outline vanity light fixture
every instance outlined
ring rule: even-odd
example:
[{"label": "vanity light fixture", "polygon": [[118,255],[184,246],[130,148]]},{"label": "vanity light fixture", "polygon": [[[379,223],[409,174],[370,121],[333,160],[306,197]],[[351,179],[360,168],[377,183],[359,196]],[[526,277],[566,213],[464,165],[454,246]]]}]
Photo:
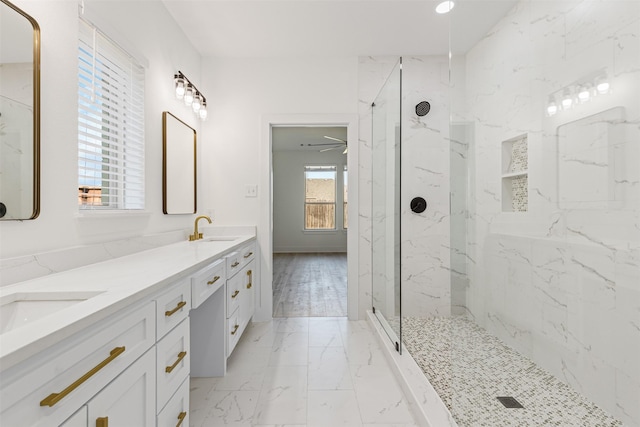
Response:
[{"label": "vanity light fixture", "polygon": [[191,107],[193,111],[201,120],[205,120],[208,115],[206,100],[205,96],[200,92],[194,84],[190,82],[188,78],[179,70],[174,76],[175,92],[177,99],[182,99],[187,107]]},{"label": "vanity light fixture", "polygon": [[445,14],[449,12],[454,8],[455,4],[453,1],[443,1],[437,5],[435,11],[439,14]]},{"label": "vanity light fixture", "polygon": [[[570,84],[551,93],[545,108],[546,117],[551,117],[560,112],[569,110],[573,108],[578,108],[581,104],[585,104],[593,100],[597,97],[611,93],[611,84],[606,69],[600,69]],[[560,99],[559,104],[555,101]]]}]

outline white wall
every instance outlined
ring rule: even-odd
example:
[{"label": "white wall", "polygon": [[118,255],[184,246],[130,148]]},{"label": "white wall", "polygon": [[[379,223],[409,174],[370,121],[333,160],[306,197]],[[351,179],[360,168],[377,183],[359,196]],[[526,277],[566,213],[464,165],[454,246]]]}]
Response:
[{"label": "white wall", "polygon": [[[206,136],[203,149],[203,160],[207,166],[202,169],[203,211],[212,213],[215,225],[258,225],[258,237],[261,253],[261,270],[262,284],[255,318],[259,320],[270,318],[272,313],[271,299],[272,249],[271,234],[273,225],[268,221],[271,204],[269,197],[270,178],[263,179],[262,169],[270,171],[271,153],[268,124],[264,121],[276,116],[329,118],[327,124],[347,124],[341,119],[336,123],[334,117],[355,115],[357,108],[357,58],[204,58],[202,71],[203,79],[202,89],[206,94],[211,116],[202,128]],[[246,184],[258,185],[258,198],[245,198]]]},{"label": "white wall", "polygon": [[[273,156],[273,252],[347,252],[347,232],[342,228],[343,170],[348,158],[341,152],[344,150],[333,150],[328,152],[306,151],[274,151]],[[304,206],[305,194],[304,167],[308,165],[333,165],[337,167],[336,192],[336,230],[310,231],[304,231]]]},{"label": "white wall", "polygon": [[200,80],[200,57],[191,45],[160,2],[103,1],[85,0],[86,11],[103,24],[103,29],[118,41],[141,54],[146,64],[145,110],[146,130],[146,215],[92,215],[78,216],[77,191],[77,82],[78,6],[77,0],[57,1],[14,0],[15,4],[23,9],[38,21],[41,32],[41,214],[35,221],[0,221],[0,258],[9,258],[63,248],[192,227],[193,216],[167,216],[162,214],[162,141],[161,114],[163,110],[169,110],[199,129],[199,125],[188,110],[175,99],[173,93],[173,75],[179,68],[196,82]]}]

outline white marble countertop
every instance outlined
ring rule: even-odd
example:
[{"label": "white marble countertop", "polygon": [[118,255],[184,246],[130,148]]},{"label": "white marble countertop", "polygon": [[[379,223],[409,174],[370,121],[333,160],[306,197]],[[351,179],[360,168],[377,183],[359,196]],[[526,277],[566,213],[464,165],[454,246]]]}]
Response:
[{"label": "white marble countertop", "polygon": [[213,260],[229,253],[255,238],[255,234],[237,235],[234,240],[216,241],[206,241],[207,236],[205,228],[205,239],[195,242],[184,241],[89,265],[0,288],[0,302],[9,299],[16,293],[53,292],[101,292],[100,294],[0,334],[0,369],[3,371],[92,325],[186,277],[207,266]]}]

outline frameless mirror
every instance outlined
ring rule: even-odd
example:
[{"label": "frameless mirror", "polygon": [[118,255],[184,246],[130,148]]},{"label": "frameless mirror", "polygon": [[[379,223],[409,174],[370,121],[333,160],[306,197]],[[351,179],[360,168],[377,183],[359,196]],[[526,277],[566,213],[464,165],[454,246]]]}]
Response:
[{"label": "frameless mirror", "polygon": [[40,31],[37,22],[22,10],[6,0],[0,0],[0,220],[20,220],[37,218],[39,212],[39,130]]},{"label": "frameless mirror", "polygon": [[197,209],[196,198],[196,131],[181,120],[166,110],[163,114],[163,213],[168,214],[195,214]]}]

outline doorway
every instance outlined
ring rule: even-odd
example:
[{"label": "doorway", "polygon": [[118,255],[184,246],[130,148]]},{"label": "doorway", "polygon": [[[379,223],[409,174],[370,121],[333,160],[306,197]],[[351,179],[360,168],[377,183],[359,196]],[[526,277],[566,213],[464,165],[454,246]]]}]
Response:
[{"label": "doorway", "polygon": [[274,126],[271,131],[273,176],[273,317],[318,317],[347,315],[347,241],[348,219],[348,170],[347,166],[348,144],[346,126]]},{"label": "doorway", "polygon": [[[322,253],[337,254],[344,250],[345,245],[339,246],[335,243],[341,237],[346,240],[346,313],[350,319],[358,319],[358,229],[357,221],[351,221],[346,229],[337,226],[350,217],[358,219],[357,176],[358,155],[357,142],[349,145],[349,141],[357,141],[358,115],[278,115],[263,117],[263,135],[264,143],[261,148],[262,170],[260,187],[269,190],[262,193],[269,200],[260,203],[261,207],[260,222],[258,226],[258,237],[261,253],[261,281],[260,304],[254,318],[259,321],[269,319],[276,315],[295,315],[291,313],[274,313],[274,303],[278,297],[274,298],[274,251],[276,259],[282,253],[306,255],[290,256],[291,262],[300,265],[300,261],[307,258],[309,253],[320,252],[311,246],[304,247],[302,243],[291,243],[290,247],[285,246],[276,233],[278,228],[276,222],[295,214],[301,219],[297,222],[298,235],[314,235],[317,231],[304,219],[307,211],[315,210],[325,211],[327,206],[317,206],[326,203],[335,203],[334,210],[339,211],[338,205],[344,203],[349,208],[347,217],[338,212],[335,216],[332,233],[321,233],[314,237],[321,237],[328,246],[323,246]],[[343,189],[338,189],[337,176],[346,170],[348,188],[346,196],[342,195],[332,202],[321,201],[316,204],[310,203],[306,206],[306,197],[302,192],[303,202],[283,214],[276,210],[276,171],[282,168],[278,163],[278,140],[277,136],[279,128],[315,128],[320,134],[321,142],[298,141],[298,147],[317,152],[326,148],[335,148],[322,153],[336,151],[343,161],[332,164],[336,177],[336,194]],[[303,164],[298,185],[305,185],[305,172],[314,173],[323,171],[313,170],[318,166],[328,166],[312,160],[307,166]],[[334,137],[347,141],[344,143],[327,138],[330,128],[341,128],[343,133],[346,129],[346,137]],[[321,221],[315,226],[328,227],[327,223]],[[306,144],[330,143],[326,146],[312,145]],[[284,169],[290,168],[285,161]],[[306,315],[314,315],[312,310]],[[274,148],[274,129],[276,134]],[[340,186],[344,178],[340,177]],[[301,309],[298,315],[304,315]],[[331,244],[331,237],[336,239]],[[282,263],[277,259],[280,268]],[[347,153],[343,153],[348,146]]]}]

